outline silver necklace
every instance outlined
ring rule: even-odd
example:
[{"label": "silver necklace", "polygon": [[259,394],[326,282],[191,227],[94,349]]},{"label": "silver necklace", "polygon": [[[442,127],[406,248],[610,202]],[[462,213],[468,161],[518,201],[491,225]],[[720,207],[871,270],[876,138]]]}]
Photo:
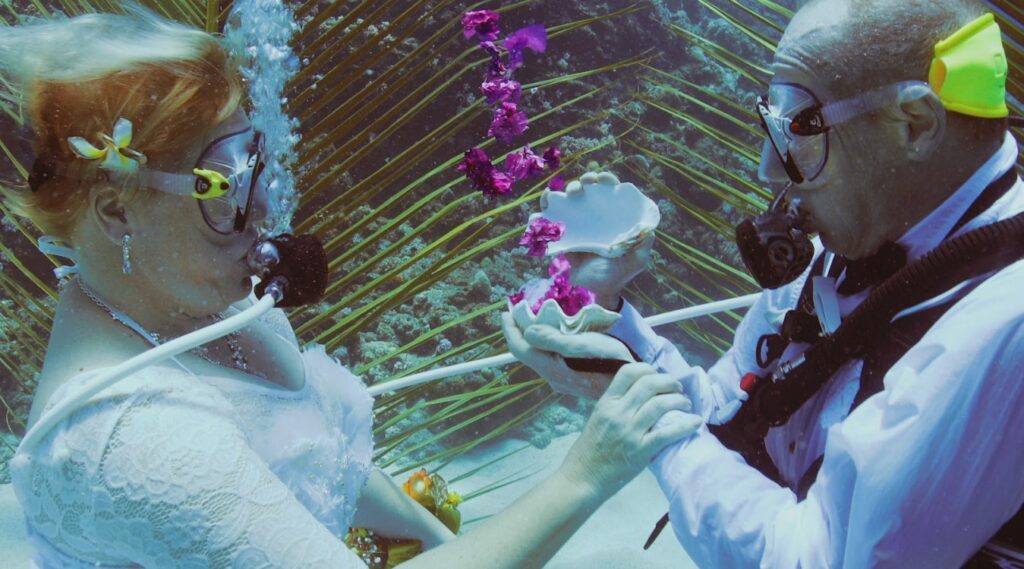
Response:
[{"label": "silver necklace", "polygon": [[[141,335],[153,345],[160,345],[162,342],[159,334],[148,332],[124,314],[117,311],[90,289],[80,277],[75,280],[83,294],[99,307],[106,312],[116,321]],[[231,352],[231,367],[237,370],[249,373],[248,363],[239,341],[240,333],[236,331],[224,336]],[[219,366],[224,365],[210,357],[208,348],[200,346],[189,351],[208,362]],[[218,315],[210,315],[209,319],[213,324],[224,319]]]}]

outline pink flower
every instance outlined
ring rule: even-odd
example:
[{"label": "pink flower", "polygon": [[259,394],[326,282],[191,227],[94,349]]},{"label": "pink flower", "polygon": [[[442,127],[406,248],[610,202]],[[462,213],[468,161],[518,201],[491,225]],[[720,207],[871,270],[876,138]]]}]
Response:
[{"label": "pink flower", "polygon": [[493,104],[499,102],[509,101],[515,103],[519,102],[521,95],[521,84],[516,81],[499,78],[488,80],[482,84],[481,90],[486,97],[488,104]]},{"label": "pink flower", "polygon": [[514,103],[504,101],[496,112],[492,122],[488,131],[488,136],[493,136],[502,142],[509,143],[514,137],[523,133],[528,127],[528,119],[525,113],[518,110],[518,106]]},{"label": "pink flower", "polygon": [[565,192],[566,183],[565,179],[560,175],[559,175],[552,178],[548,183],[548,187],[551,191],[558,192]]},{"label": "pink flower", "polygon": [[480,10],[466,12],[462,17],[461,22],[464,28],[464,37],[468,39],[477,36],[482,40],[487,41],[491,41],[496,40],[500,32],[498,26],[499,14],[495,12],[486,10]]},{"label": "pink flower", "polygon": [[553,222],[543,217],[539,217],[530,221],[526,231],[519,241],[519,245],[528,247],[527,255],[531,256],[540,257],[544,256],[547,251],[548,243],[557,241],[562,237],[565,227],[563,223],[557,222]]},{"label": "pink flower", "polygon": [[515,69],[522,65],[524,61],[523,55],[526,48],[538,53],[545,52],[547,45],[547,36],[545,27],[541,24],[536,24],[519,29],[508,36],[504,41],[504,46],[509,53],[509,65],[511,69]]},{"label": "pink flower", "polygon": [[550,147],[543,153],[543,159],[548,168],[552,170],[558,169],[561,164],[561,151],[556,147]]},{"label": "pink flower", "polygon": [[559,255],[553,258],[549,266],[549,276],[568,275],[571,271],[571,266],[567,258],[563,255]]},{"label": "pink flower", "polygon": [[528,145],[520,152],[513,153],[508,155],[504,163],[504,169],[513,179],[517,181],[537,176],[543,173],[544,165],[544,160],[533,152]]}]

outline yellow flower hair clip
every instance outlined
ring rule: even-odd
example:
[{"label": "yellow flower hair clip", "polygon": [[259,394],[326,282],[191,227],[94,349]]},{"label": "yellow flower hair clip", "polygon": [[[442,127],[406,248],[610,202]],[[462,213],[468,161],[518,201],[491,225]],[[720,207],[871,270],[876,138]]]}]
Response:
[{"label": "yellow flower hair clip", "polygon": [[129,147],[132,139],[133,129],[131,121],[121,116],[116,122],[113,128],[112,136],[100,132],[98,136],[103,144],[103,148],[97,148],[82,137],[74,136],[67,139],[73,152],[79,157],[91,160],[102,160],[99,166],[101,169],[128,172],[133,172],[138,169],[139,165],[146,163],[146,155]]}]

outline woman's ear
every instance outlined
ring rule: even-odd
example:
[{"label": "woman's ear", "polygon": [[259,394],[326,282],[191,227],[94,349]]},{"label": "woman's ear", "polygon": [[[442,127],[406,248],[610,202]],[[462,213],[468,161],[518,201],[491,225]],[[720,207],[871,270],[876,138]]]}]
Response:
[{"label": "woman's ear", "polygon": [[905,149],[909,159],[915,161],[925,161],[939,148],[945,135],[947,124],[947,115],[940,99],[933,93],[929,93],[924,97],[899,104],[896,108],[894,118],[900,123],[899,130],[900,142]]},{"label": "woman's ear", "polygon": [[101,230],[112,243],[119,245],[124,235],[132,233],[125,203],[119,194],[112,186],[105,184],[97,184],[90,189],[90,210],[93,218]]}]

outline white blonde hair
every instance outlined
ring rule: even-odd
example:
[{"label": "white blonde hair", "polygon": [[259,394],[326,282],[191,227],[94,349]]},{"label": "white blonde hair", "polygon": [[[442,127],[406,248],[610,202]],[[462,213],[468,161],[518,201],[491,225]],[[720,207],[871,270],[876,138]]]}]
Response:
[{"label": "white blonde hair", "polygon": [[236,111],[244,95],[238,67],[216,37],[200,30],[162,18],[140,7],[131,7],[127,14],[91,14],[68,18],[42,19],[4,29],[0,37],[0,71],[14,87],[34,136],[34,179],[30,192],[2,187],[5,197],[15,211],[30,218],[46,232],[68,239],[71,228],[85,209],[89,187],[97,180],[95,164],[76,158],[66,139],[78,135],[95,142],[99,133],[109,133],[120,116],[129,119],[135,127],[131,147],[154,159],[180,152]]}]

